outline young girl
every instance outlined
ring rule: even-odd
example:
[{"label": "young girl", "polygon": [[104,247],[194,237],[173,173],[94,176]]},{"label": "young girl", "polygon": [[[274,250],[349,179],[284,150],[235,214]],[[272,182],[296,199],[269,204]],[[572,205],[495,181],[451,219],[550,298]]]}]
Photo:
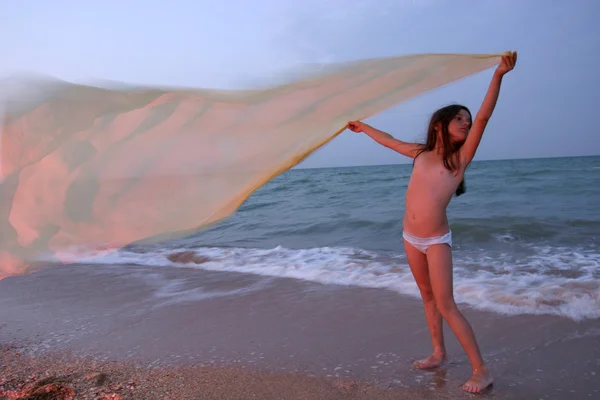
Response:
[{"label": "young girl", "polygon": [[380,144],[414,159],[413,169],[406,195],[403,238],[407,259],[423,300],[426,318],[433,346],[433,354],[427,358],[415,362],[416,367],[422,369],[438,367],[446,361],[446,352],[442,329],[442,317],[446,320],[466,352],[472,365],[473,375],[461,388],[468,392],[477,393],[492,385],[493,379],[483,360],[471,326],[457,307],[453,296],[452,237],[446,214],[446,209],[453,195],[461,195],[464,191],[464,173],[474,156],[485,128],[496,104],[503,76],[514,68],[518,55],[514,52],[508,56],[504,56],[494,74],[481,108],[473,122],[468,108],[460,105],[447,106],[435,112],[430,120],[426,144],[406,143],[359,121],[349,122],[348,127],[355,132],[364,132]]}]

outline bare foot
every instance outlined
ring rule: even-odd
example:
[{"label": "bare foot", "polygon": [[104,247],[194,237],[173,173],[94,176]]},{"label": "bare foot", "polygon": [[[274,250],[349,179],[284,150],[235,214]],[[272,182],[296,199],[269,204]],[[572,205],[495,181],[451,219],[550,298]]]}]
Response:
[{"label": "bare foot", "polygon": [[472,377],[460,388],[463,390],[470,393],[480,393],[489,387],[493,385],[493,378],[485,366],[482,369],[474,371]]},{"label": "bare foot", "polygon": [[417,369],[428,369],[435,368],[441,366],[446,363],[447,360],[445,354],[437,354],[435,353],[425,359],[415,361],[413,364]]}]

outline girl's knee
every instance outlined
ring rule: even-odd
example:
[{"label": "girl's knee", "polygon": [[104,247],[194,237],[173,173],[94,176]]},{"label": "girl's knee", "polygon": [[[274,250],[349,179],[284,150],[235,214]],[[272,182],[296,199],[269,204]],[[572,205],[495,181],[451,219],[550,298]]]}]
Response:
[{"label": "girl's knee", "polygon": [[435,299],[432,293],[425,293],[421,292],[421,298],[425,305],[434,304],[436,303]]},{"label": "girl's knee", "polygon": [[426,287],[419,285],[419,289],[423,302],[426,303],[434,302],[435,300],[431,286],[427,287]]},{"label": "girl's knee", "polygon": [[445,317],[450,316],[458,311],[458,308],[453,298],[445,298],[443,299],[436,299],[436,305],[441,315]]}]

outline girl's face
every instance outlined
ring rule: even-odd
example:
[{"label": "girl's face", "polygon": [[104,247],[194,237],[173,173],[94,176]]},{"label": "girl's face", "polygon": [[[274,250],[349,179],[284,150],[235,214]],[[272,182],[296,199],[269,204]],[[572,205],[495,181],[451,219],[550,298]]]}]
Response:
[{"label": "girl's face", "polygon": [[465,109],[461,109],[457,115],[451,120],[448,126],[448,131],[450,135],[450,138],[453,143],[461,143],[465,141],[469,132],[472,123],[471,118],[469,114]]}]

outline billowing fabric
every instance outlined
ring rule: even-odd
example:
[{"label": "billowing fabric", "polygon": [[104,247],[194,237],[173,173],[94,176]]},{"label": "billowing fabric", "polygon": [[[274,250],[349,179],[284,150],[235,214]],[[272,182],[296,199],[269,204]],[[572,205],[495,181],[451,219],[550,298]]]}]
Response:
[{"label": "billowing fabric", "polygon": [[255,190],[277,175],[293,167],[344,130],[348,121],[367,118],[424,92],[486,69],[498,63],[502,54],[420,54],[391,58],[373,59],[331,66],[317,74],[264,90],[236,91],[147,87],[106,88],[38,78],[21,81],[17,89],[5,93],[0,158],[0,278],[25,273],[32,261],[50,257],[67,262],[77,261],[77,255],[96,249],[117,249],[133,242],[157,242],[189,235],[231,215]]}]

